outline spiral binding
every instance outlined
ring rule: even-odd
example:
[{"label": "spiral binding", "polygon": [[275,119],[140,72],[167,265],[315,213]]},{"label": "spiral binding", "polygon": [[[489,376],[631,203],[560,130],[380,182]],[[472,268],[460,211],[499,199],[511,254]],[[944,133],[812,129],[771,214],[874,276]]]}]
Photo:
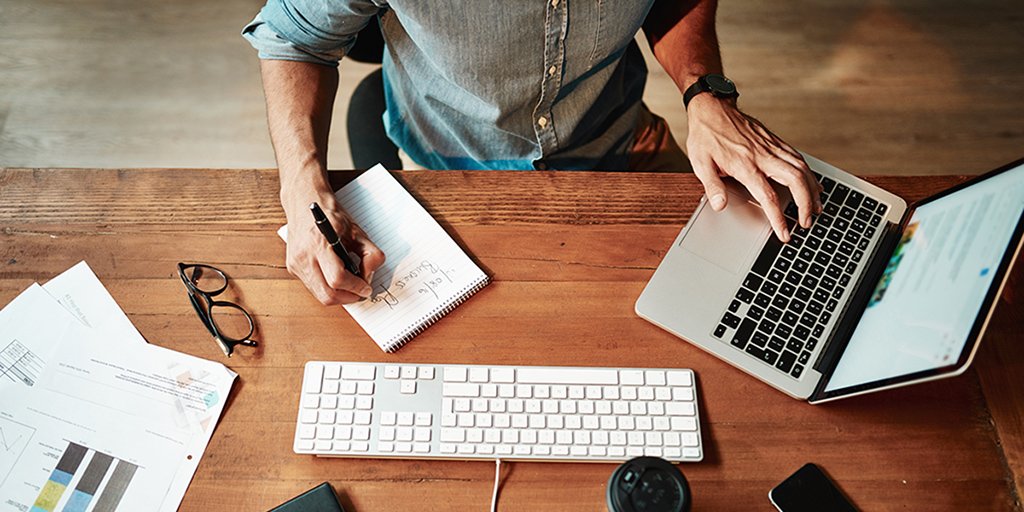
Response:
[{"label": "spiral binding", "polygon": [[413,323],[413,326],[408,328],[389,342],[384,348],[385,352],[390,353],[395,352],[429,327],[445,316],[472,296],[490,283],[490,277],[485,275],[482,280],[470,284],[465,288],[450,302],[438,306]]}]

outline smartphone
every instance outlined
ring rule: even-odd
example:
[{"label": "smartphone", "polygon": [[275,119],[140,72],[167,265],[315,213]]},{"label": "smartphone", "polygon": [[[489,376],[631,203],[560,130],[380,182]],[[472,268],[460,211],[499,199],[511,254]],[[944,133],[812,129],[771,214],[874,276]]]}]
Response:
[{"label": "smartphone", "polygon": [[857,510],[819,467],[812,463],[808,463],[770,491],[769,496],[771,503],[781,512],[818,512],[822,511],[837,512],[857,512]]}]

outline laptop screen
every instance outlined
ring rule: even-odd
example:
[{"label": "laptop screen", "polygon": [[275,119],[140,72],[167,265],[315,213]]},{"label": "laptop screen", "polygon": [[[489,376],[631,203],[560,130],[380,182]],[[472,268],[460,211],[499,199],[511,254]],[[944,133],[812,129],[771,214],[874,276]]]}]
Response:
[{"label": "laptop screen", "polygon": [[921,205],[913,213],[898,245],[874,290],[866,309],[824,390],[828,392],[871,384],[882,385],[891,379],[954,366],[964,357],[976,323],[1024,210],[1024,164]]}]

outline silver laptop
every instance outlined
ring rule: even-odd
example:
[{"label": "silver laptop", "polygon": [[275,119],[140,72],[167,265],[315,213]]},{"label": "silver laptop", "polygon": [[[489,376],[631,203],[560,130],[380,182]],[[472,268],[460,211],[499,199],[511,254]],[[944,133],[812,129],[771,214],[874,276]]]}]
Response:
[{"label": "silver laptop", "polygon": [[823,211],[808,230],[796,224],[796,207],[782,194],[793,239],[787,244],[779,243],[757,203],[740,187],[730,185],[728,207],[716,213],[704,199],[676,239],[636,303],[637,314],[793,397],[816,403],[961,374],[970,364],[1020,247],[1024,228],[1024,158],[909,206],[902,198],[808,155],[805,159],[823,187]]}]

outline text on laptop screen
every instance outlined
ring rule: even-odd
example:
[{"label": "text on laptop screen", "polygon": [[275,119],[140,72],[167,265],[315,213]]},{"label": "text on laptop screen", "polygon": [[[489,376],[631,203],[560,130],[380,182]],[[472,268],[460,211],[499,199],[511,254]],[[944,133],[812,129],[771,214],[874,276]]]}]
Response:
[{"label": "text on laptop screen", "polygon": [[1024,208],[1024,166],[1020,166],[921,206],[913,214],[825,390],[831,391],[948,366],[956,363],[962,351]]}]

